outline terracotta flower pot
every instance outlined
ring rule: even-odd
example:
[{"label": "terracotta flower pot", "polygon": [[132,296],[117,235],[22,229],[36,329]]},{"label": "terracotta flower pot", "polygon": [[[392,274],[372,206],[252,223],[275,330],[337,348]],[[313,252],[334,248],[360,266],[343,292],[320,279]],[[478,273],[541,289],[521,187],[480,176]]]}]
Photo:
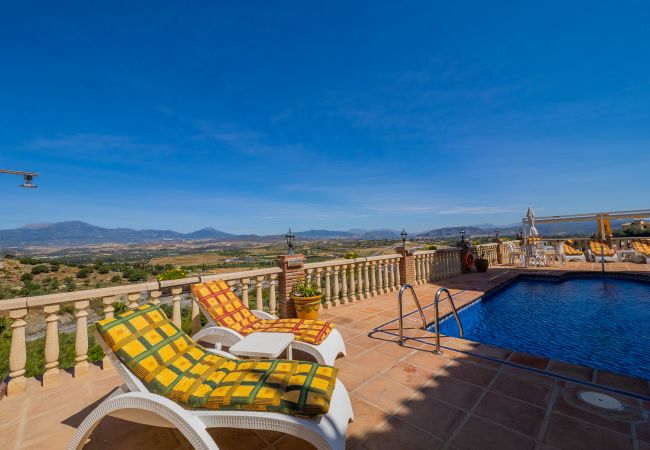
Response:
[{"label": "terracotta flower pot", "polygon": [[318,319],[319,310],[321,305],[322,294],[317,296],[307,297],[292,297],[295,307],[298,319],[305,319],[314,320]]}]

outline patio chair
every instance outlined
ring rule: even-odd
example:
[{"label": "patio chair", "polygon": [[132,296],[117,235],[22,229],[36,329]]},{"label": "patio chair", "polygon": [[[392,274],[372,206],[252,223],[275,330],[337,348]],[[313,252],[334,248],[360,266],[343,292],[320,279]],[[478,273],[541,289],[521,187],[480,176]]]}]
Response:
[{"label": "patio chair", "polygon": [[515,261],[521,262],[522,254],[521,247],[514,242],[510,241],[505,243],[508,250],[508,259],[510,265],[515,265]]},{"label": "patio chair", "polygon": [[636,253],[638,260],[650,264],[650,239],[640,239],[640,240],[632,242],[632,248]]},{"label": "patio chair", "polygon": [[594,241],[589,242],[591,256],[591,260],[597,262],[601,262],[601,259],[607,262],[619,262],[618,256],[614,250],[609,247],[606,243],[602,243]]},{"label": "patio chair", "polygon": [[225,281],[221,280],[211,282],[192,285],[192,292],[203,314],[207,318],[208,324],[191,338],[195,340],[215,344],[215,348],[228,347],[241,340],[245,336],[254,332],[273,332],[294,333],[294,339],[292,349],[302,351],[314,357],[316,361],[321,364],[333,365],[339,354],[346,355],[346,348],[341,334],[328,322],[316,320],[297,319],[293,318],[285,319],[279,319],[271,313],[257,310],[249,310],[233,292]]},{"label": "patio chair", "polygon": [[344,386],[336,377],[337,369],[310,362],[273,360],[237,360],[234,356],[219,350],[207,350],[200,346],[168,319],[158,306],[149,304],[97,323],[97,340],[125,383],[113,392],[82,421],[68,446],[68,450],[81,449],[96,426],[107,415],[152,426],[176,427],[197,450],[218,450],[218,446],[207,432],[207,428],[233,428],[278,431],[306,440],[320,450],[344,450],[348,423],[354,418],[349,396]]},{"label": "patio chair", "polygon": [[585,253],[578,249],[573,245],[573,241],[568,240],[560,243],[560,253],[563,257],[565,261],[586,261]]}]

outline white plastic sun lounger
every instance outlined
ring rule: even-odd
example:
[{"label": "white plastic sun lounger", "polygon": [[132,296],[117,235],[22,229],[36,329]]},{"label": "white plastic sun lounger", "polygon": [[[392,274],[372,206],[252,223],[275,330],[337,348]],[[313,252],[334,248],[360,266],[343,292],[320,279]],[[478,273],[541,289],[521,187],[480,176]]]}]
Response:
[{"label": "white plastic sun lounger", "polygon": [[[302,351],[312,356],[318,364],[333,365],[339,354],[346,355],[346,349],[344,341],[338,330],[335,327],[324,340],[318,345],[311,344],[294,340],[291,345],[292,349]],[[202,329],[192,336],[192,340],[207,342],[215,345],[215,348],[220,349],[222,346],[229,347],[244,338],[242,334],[232,329],[218,325],[197,299],[192,299],[198,304],[201,311],[208,321],[207,325]],[[249,310],[252,314],[261,319],[268,319],[273,320],[278,317],[268,312],[258,310]]]},{"label": "white plastic sun lounger", "polygon": [[[104,417],[108,415],[122,419],[147,425],[177,428],[197,450],[220,450],[207,432],[206,428],[235,428],[255,430],[270,430],[289,434],[305,440],[313,445],[319,450],[344,450],[348,423],[353,420],[353,413],[349,395],[343,384],[338,379],[331,399],[328,414],[311,418],[304,418],[277,413],[242,411],[223,411],[204,409],[185,409],[180,405],[162,396],[149,392],[143,383],[117,358],[98,333],[96,333],[97,340],[107,356],[122,378],[124,385],[117,389],[88,415],[78,428],[68,446],[69,450],[81,449],[94,429]],[[210,350],[211,352],[228,358],[237,359],[235,356],[219,350]]]}]

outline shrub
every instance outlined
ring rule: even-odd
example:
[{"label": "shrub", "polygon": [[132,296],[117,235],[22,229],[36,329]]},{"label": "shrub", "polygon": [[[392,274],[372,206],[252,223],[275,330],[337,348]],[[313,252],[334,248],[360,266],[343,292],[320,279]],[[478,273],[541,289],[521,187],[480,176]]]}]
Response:
[{"label": "shrub", "polygon": [[359,257],[359,255],[357,252],[349,251],[351,252],[347,252],[344,257],[347,259],[354,259]]},{"label": "shrub", "polygon": [[131,282],[139,281],[143,281],[147,279],[147,274],[143,269],[139,269],[133,268],[132,269],[128,269],[123,272],[122,276],[127,279]]},{"label": "shrub", "polygon": [[69,281],[66,281],[66,290],[69,292],[71,292],[75,290],[76,288],[76,284],[72,279],[71,277],[67,277],[69,278]]},{"label": "shrub", "polygon": [[50,271],[49,270],[48,267],[44,264],[39,264],[32,267],[31,272],[34,276],[35,275],[42,273],[46,273]]},{"label": "shrub", "polygon": [[58,272],[60,269],[60,265],[58,264],[51,264],[50,267],[50,272]]},{"label": "shrub", "polygon": [[158,281],[170,280],[181,279],[187,277],[187,272],[181,268],[173,268],[165,270],[158,275],[157,278]]},{"label": "shrub", "polygon": [[101,265],[97,268],[97,272],[100,274],[108,274],[110,271],[110,267],[105,265]]},{"label": "shrub", "polygon": [[60,285],[60,283],[58,279],[54,278],[51,283],[51,288],[54,289],[58,289]]},{"label": "shrub", "polygon": [[428,245],[424,248],[427,250],[436,250],[437,248],[437,246],[435,245]]},{"label": "shrub", "polygon": [[20,281],[25,282],[25,283],[30,281],[33,280],[33,275],[30,273],[25,273],[20,277]]},{"label": "shrub", "polygon": [[116,275],[112,277],[110,281],[113,283],[117,283],[121,281],[122,279],[122,277],[118,275]]},{"label": "shrub", "polygon": [[91,270],[87,268],[83,268],[79,270],[76,275],[76,278],[83,279],[88,277],[91,272]]}]

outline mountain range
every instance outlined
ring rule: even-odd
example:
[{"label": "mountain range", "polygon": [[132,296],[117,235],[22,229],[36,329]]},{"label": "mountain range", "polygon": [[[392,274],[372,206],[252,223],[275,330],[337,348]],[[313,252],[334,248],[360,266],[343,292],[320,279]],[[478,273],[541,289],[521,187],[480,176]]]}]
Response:
[{"label": "mountain range", "polygon": [[[283,235],[237,235],[211,228],[205,228],[189,233],[182,233],[171,230],[158,230],[154,229],[138,230],[127,228],[105,228],[78,221],[68,221],[50,224],[32,224],[13,229],[0,230],[0,243],[5,247],[50,246],[68,246],[113,243],[129,244],[164,241],[229,241],[240,240],[255,241],[283,240]],[[372,240],[401,238],[398,230],[380,229],[375,230],[353,229],[345,231],[324,230],[320,229],[295,232],[297,239],[313,240],[358,239]],[[410,237],[445,239],[457,237],[462,229],[467,237],[493,236],[496,226],[489,224],[481,224],[481,226],[453,227],[440,228],[421,233],[412,233]],[[572,235],[583,235],[595,232],[595,223],[587,222],[572,223],[542,224],[537,227],[542,236]],[[521,229],[521,225],[498,226],[502,235],[512,235]]]}]

